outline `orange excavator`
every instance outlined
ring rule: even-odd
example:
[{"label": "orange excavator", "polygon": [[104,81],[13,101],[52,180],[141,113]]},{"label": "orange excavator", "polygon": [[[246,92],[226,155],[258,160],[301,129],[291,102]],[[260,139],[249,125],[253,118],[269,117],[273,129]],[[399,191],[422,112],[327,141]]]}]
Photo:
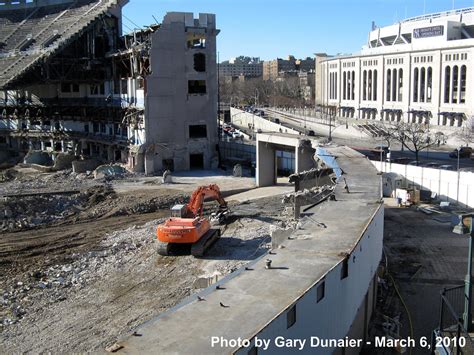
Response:
[{"label": "orange excavator", "polygon": [[228,211],[226,203],[221,194],[219,187],[214,184],[206,186],[201,186],[196,189],[191,196],[190,201],[185,205],[175,205],[171,210],[171,216],[162,224],[157,227],[158,249],[158,254],[166,256],[175,254],[175,250],[182,246],[191,245],[191,255],[198,257],[203,256],[205,252],[220,236],[220,229],[216,228],[211,228],[211,221],[203,216],[204,199],[216,200],[219,204],[219,212],[213,215],[213,219],[220,220]]}]

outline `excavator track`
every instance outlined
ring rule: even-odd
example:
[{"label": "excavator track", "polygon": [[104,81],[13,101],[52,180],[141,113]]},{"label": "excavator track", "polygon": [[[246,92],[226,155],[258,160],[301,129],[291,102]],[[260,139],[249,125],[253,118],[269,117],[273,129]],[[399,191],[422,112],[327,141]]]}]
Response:
[{"label": "excavator track", "polygon": [[171,252],[171,247],[172,247],[170,243],[168,243],[157,241],[157,250],[158,254],[163,256],[167,256],[171,255],[170,250]]},{"label": "excavator track", "polygon": [[194,243],[191,247],[191,254],[195,257],[202,257],[207,250],[220,238],[220,229],[216,228],[211,228],[207,233],[202,236],[198,242]]},{"label": "excavator track", "polygon": [[172,256],[189,255],[191,247],[190,244],[182,243],[167,243],[158,241],[157,251],[159,255],[166,256]]}]

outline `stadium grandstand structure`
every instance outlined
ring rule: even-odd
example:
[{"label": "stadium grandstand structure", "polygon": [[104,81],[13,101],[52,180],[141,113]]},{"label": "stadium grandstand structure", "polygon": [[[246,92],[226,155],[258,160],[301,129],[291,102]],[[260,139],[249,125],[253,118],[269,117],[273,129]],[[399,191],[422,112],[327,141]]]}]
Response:
[{"label": "stadium grandstand structure", "polygon": [[3,0],[0,4],[0,87],[7,88],[16,82],[15,81],[28,73],[31,68],[56,52],[63,46],[67,44],[74,38],[79,36],[101,16],[107,16],[107,11],[121,3],[123,7],[124,1],[116,0],[79,0],[73,1],[69,0],[55,1],[38,0],[34,1],[13,1]]}]

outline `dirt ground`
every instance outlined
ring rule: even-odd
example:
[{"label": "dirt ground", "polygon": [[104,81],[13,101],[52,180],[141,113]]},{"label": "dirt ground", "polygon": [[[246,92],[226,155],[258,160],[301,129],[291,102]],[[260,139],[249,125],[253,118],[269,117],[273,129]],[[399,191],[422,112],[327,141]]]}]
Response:
[{"label": "dirt ground", "polygon": [[[156,178],[134,177],[119,181],[99,181],[73,176],[69,173],[41,174],[23,171],[21,176],[0,184],[0,193],[10,196],[0,202],[0,212],[5,211],[0,238],[0,353],[81,352],[101,351],[135,327],[173,306],[197,290],[197,280],[221,277],[266,252],[270,244],[271,230],[286,224],[280,197],[263,198],[240,204],[230,202],[231,214],[226,225],[222,227],[222,236],[204,258],[198,259],[188,256],[164,257],[156,254],[155,229],[169,214],[169,208],[176,203],[184,203],[195,186],[213,181],[222,185],[225,194],[252,188],[250,180],[229,177],[203,176],[199,178],[184,175],[168,186],[161,185]],[[44,194],[29,196],[11,196],[26,193],[40,192]],[[57,191],[68,192],[67,194],[53,194]]]}]

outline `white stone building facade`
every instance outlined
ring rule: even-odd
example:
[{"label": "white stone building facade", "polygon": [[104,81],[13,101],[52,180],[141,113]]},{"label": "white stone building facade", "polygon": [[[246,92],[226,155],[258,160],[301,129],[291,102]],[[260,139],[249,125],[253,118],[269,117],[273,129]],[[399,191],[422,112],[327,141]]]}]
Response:
[{"label": "white stone building facade", "polygon": [[474,70],[473,66],[474,44],[474,8],[469,8],[411,18],[390,26],[375,29],[370,32],[368,44],[358,53],[350,56],[328,57],[321,60],[319,70],[321,75],[316,84],[316,104],[325,107],[332,107],[339,116],[379,120],[424,123],[432,125],[458,127],[463,126],[474,113]]}]

